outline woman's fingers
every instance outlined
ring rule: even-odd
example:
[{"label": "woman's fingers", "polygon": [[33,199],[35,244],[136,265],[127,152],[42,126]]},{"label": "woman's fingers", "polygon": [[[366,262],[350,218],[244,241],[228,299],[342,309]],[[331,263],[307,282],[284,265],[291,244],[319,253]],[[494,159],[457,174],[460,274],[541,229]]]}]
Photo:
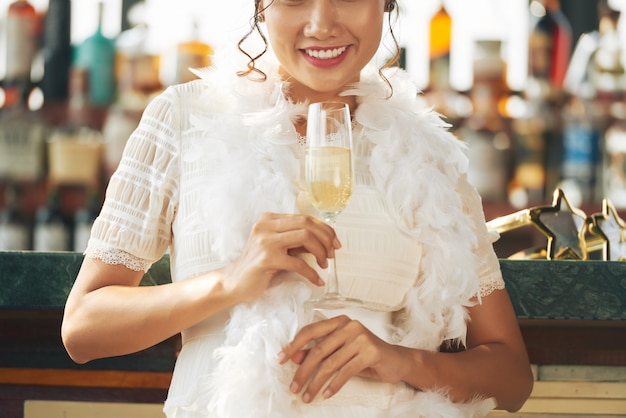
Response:
[{"label": "woman's fingers", "polygon": [[[318,219],[305,215],[275,215],[273,219],[275,223],[274,227],[276,232],[294,232],[299,231],[302,235],[296,237],[308,241],[315,240],[319,241],[326,250],[327,254],[326,258],[330,258],[334,257],[334,251],[342,246],[336,236],[335,231],[328,225]],[[274,214],[268,214],[269,217]]]},{"label": "woman's fingers", "polygon": [[[303,401],[308,402],[315,397],[327,382],[331,382],[324,393],[325,397],[332,396],[350,377],[358,372],[350,373],[351,367],[342,374],[341,369],[347,364],[358,354],[358,350],[350,346],[351,334],[347,332],[337,332],[351,321],[346,315],[308,325],[301,330],[292,341],[279,355],[280,362],[285,363],[288,359],[300,365],[295,374],[290,388],[293,393],[300,393],[306,382],[310,382],[303,396]],[[305,352],[304,348],[315,341],[314,346]],[[333,377],[339,370],[338,376]]]},{"label": "woman's fingers", "polygon": [[289,258],[277,257],[273,259],[279,270],[289,270],[300,274],[316,285],[324,285],[323,281],[317,272],[304,261],[296,256],[303,253],[309,253],[314,256],[318,265],[323,268],[328,267],[328,258],[334,257],[335,249],[341,247],[333,229],[324,223],[312,217],[304,215],[289,215],[268,213],[263,215],[253,230],[253,234],[257,236],[258,245],[262,247],[275,248]]},{"label": "woman's fingers", "polygon": [[297,215],[264,213],[253,226],[250,235],[241,255],[224,270],[229,278],[228,288],[245,301],[254,300],[263,293],[273,278],[281,271],[291,271],[301,275],[315,285],[322,286],[324,282],[315,269],[297,255],[303,253],[310,253],[323,269],[327,266],[328,258],[334,257],[334,252],[340,245],[333,229],[322,222],[312,217],[304,215]]},{"label": "woman's fingers", "polygon": [[303,327],[289,344],[285,346],[279,356],[282,365],[296,353],[302,350],[311,343],[329,335],[336,330],[342,325],[350,321],[350,318],[344,315],[309,324]]},{"label": "woman's fingers", "polygon": [[[393,354],[384,342],[374,335],[358,321],[352,320],[344,315],[308,325],[301,330],[292,341],[279,355],[280,364],[290,360],[299,365],[293,378],[290,388],[293,393],[298,393],[304,389],[302,396],[303,402],[311,402],[320,392],[325,399],[332,396],[340,390],[350,378],[359,375],[370,375],[379,377],[378,368],[384,368],[383,361],[384,353],[388,353],[388,357],[392,358]],[[310,343],[315,343],[310,349],[304,350]]]}]

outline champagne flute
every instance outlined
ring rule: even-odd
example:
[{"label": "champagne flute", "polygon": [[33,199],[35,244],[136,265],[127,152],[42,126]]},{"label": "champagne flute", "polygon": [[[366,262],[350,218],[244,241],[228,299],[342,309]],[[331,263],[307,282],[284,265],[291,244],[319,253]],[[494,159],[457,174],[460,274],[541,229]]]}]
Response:
[{"label": "champagne flute", "polygon": [[[306,154],[305,161],[305,180],[311,204],[320,212],[324,221],[334,229],[336,218],[348,204],[352,193],[352,184],[353,178],[351,149],[352,145],[351,119],[348,105],[340,102],[320,102],[311,104],[308,109]],[[336,257],[329,264],[325,292],[322,297],[307,301],[316,309],[339,309],[362,304],[359,300],[342,296],[339,291],[338,280],[336,269]]]}]

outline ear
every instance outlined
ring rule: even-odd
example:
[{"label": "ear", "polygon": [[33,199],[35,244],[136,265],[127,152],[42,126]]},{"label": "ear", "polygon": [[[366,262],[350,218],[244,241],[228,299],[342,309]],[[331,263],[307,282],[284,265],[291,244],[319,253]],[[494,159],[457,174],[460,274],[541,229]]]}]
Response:
[{"label": "ear", "polygon": [[261,23],[265,21],[264,16],[263,10],[264,10],[263,0],[255,0],[255,4],[256,10],[255,19],[257,23]]}]

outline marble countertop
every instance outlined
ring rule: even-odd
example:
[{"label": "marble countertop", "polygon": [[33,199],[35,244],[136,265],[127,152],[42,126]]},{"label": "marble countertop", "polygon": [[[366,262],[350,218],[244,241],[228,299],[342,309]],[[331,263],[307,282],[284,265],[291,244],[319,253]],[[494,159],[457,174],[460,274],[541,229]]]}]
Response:
[{"label": "marble countertop", "polygon": [[[518,317],[528,319],[626,320],[626,262],[582,261],[514,260],[501,259],[500,263],[505,281]],[[62,309],[83,258],[82,254],[71,252],[48,253],[30,252],[0,252],[0,308],[19,309]],[[159,285],[170,282],[169,257],[166,256],[151,267],[142,280],[142,285]]]}]

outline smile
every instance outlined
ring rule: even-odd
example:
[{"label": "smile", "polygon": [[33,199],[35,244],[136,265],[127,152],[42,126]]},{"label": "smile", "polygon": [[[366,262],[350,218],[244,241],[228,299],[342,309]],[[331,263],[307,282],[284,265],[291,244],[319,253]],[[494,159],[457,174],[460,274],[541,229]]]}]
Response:
[{"label": "smile", "polygon": [[316,49],[304,49],[305,53],[309,56],[318,59],[331,59],[336,58],[345,52],[347,48],[346,46],[338,48],[324,50]]}]

